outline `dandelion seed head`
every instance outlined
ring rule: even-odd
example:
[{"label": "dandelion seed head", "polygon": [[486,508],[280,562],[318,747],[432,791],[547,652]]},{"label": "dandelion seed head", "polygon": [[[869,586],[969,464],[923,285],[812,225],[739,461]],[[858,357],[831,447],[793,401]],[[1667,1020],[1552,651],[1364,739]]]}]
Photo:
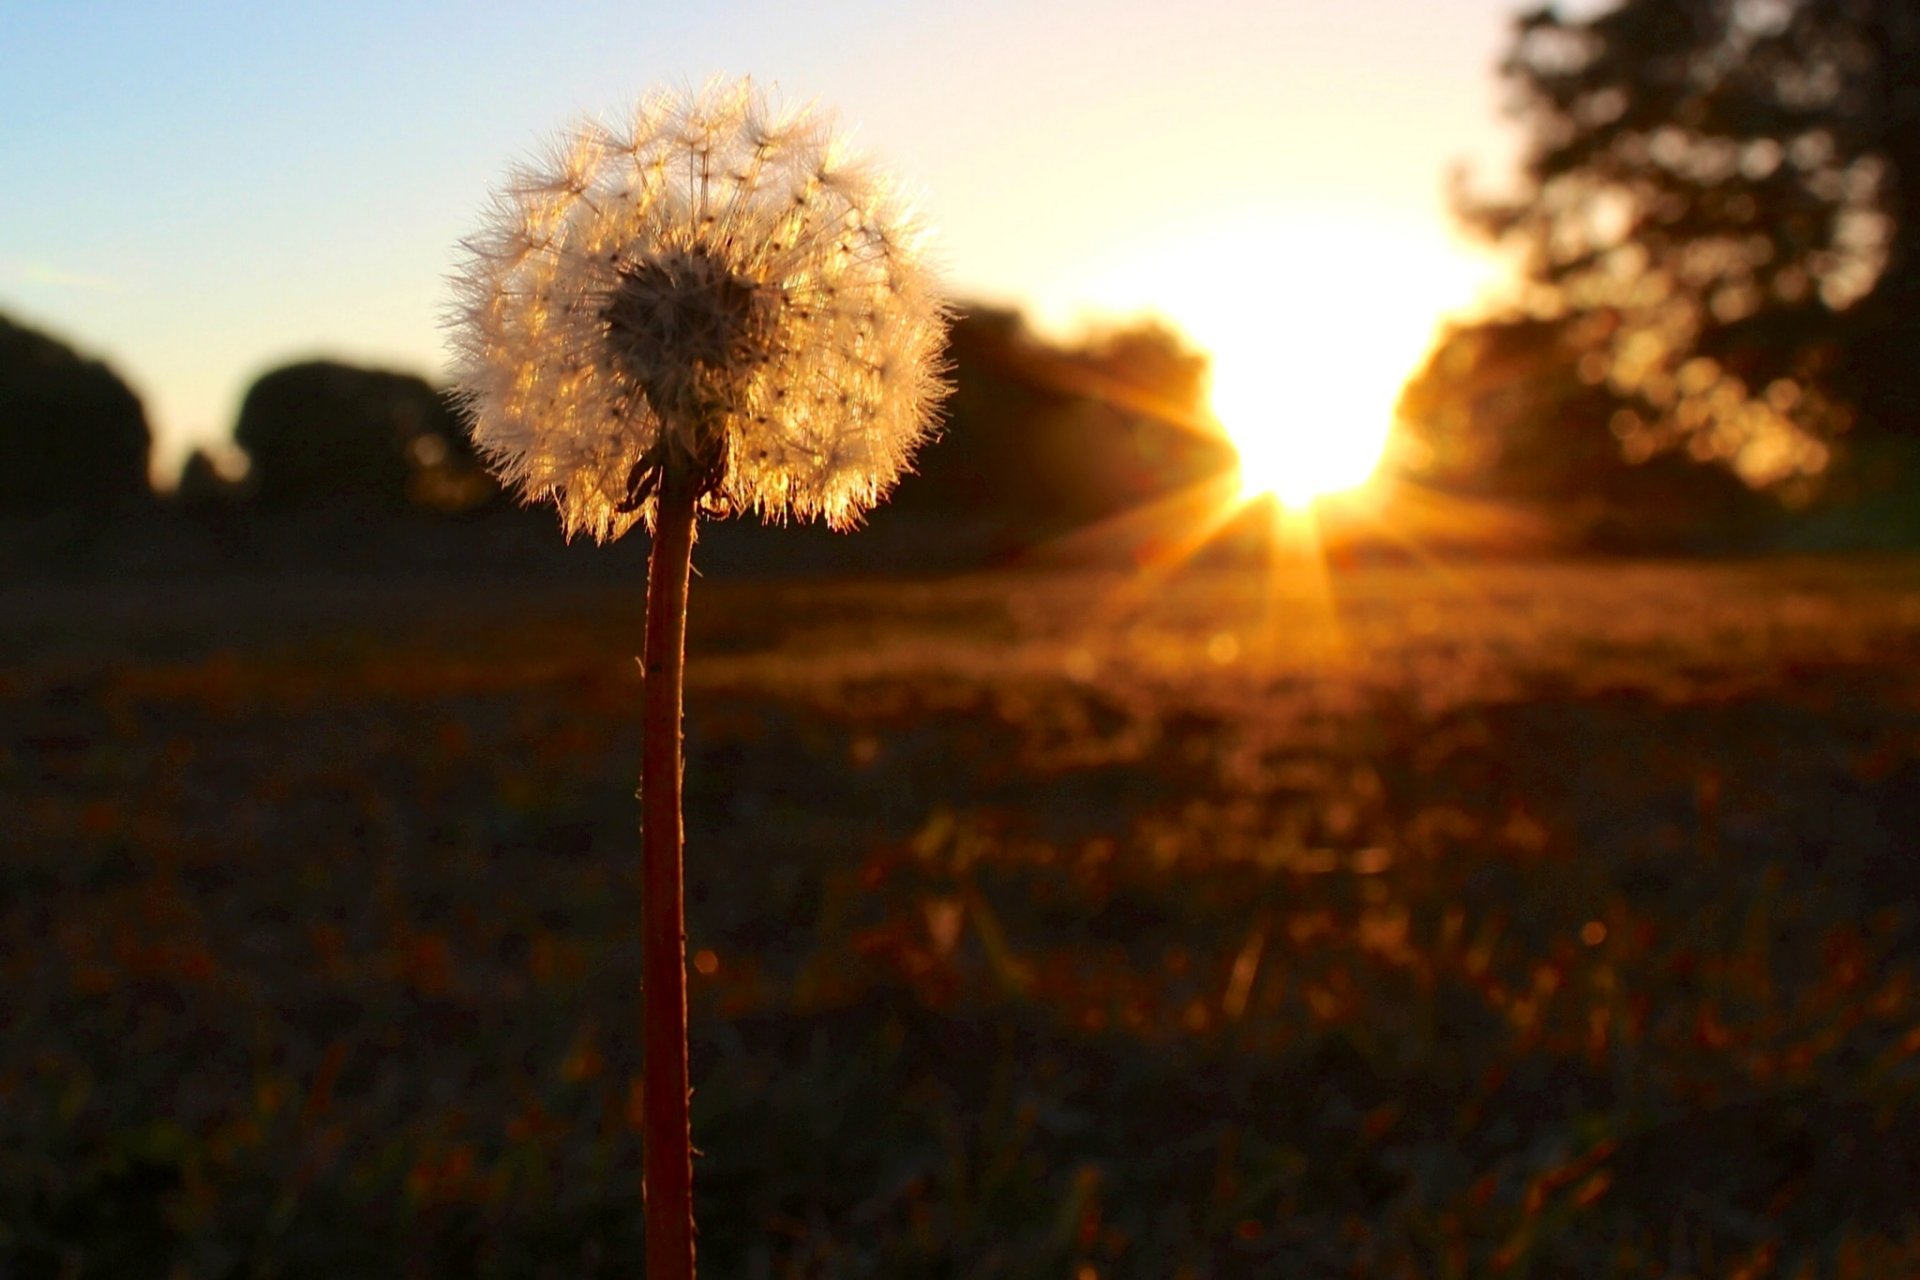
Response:
[{"label": "dandelion seed head", "polygon": [[769,521],[821,519],[848,528],[894,484],[929,430],[941,395],[946,308],[926,256],[923,224],[893,186],[834,136],[830,122],[816,112],[776,110],[746,81],[711,84],[696,94],[651,96],[615,126],[581,125],[510,176],[463,250],[448,320],[455,378],[475,444],[500,477],[529,500],[553,499],[566,530],[608,541],[654,515],[657,486],[668,471],[694,478],[708,513],[752,512]]}]

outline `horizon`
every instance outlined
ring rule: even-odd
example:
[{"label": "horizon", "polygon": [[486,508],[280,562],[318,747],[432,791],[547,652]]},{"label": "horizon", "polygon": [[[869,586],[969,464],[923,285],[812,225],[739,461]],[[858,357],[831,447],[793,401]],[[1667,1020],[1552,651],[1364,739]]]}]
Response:
[{"label": "horizon", "polygon": [[1216,375],[1242,406],[1258,354],[1276,343],[1303,351],[1293,370],[1330,377],[1383,433],[1393,397],[1445,320],[1480,308],[1506,278],[1498,259],[1451,224],[1443,191],[1449,166],[1466,162],[1483,181],[1506,177],[1517,142],[1499,116],[1494,64],[1515,6],[1507,0],[1436,9],[1407,0],[1279,5],[1227,0],[1171,14],[1144,4],[1061,3],[1021,16],[1000,0],[964,14],[843,2],[802,16],[747,2],[700,14],[595,3],[554,24],[524,13],[473,13],[421,2],[234,17],[211,5],[131,7],[106,29],[65,10],[23,15],[0,58],[0,165],[39,176],[42,198],[0,214],[0,310],[108,362],[143,400],[153,435],[153,476],[169,485],[191,448],[227,445],[243,394],[258,375],[299,359],[330,358],[444,379],[440,318],[457,243],[507,168],[581,115],[609,115],[652,87],[747,70],[789,102],[818,98],[866,150],[920,193],[957,301],[1018,308],[1048,338],[1152,318],[1169,323],[1213,358]]}]

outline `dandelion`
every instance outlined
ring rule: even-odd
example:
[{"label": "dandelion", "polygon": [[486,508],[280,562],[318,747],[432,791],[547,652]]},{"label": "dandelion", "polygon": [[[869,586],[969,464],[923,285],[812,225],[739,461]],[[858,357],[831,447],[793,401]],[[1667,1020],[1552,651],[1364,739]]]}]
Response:
[{"label": "dandelion", "polygon": [[644,102],[624,128],[582,127],[554,147],[543,164],[518,170],[490,213],[486,230],[466,241],[451,326],[456,383],[470,410],[472,439],[503,480],[531,499],[553,499],[567,531],[609,541],[640,520],[655,524],[667,480],[692,490],[702,511],[751,511],[770,521],[820,518],[848,528],[893,485],[926,432],[937,396],[945,317],[912,212],[873,168],[850,154],[816,113],[775,113],[744,80],[684,99],[661,95]]},{"label": "dandelion", "polygon": [[642,783],[646,1274],[659,1280],[690,1280],[693,1270],[682,871],[681,714],[686,600],[696,516],[751,512],[770,522],[817,519],[848,529],[894,485],[929,429],[939,395],[945,313],[912,211],[876,170],[850,153],[819,114],[772,109],[747,80],[647,99],[621,127],[580,126],[540,163],[517,171],[465,249],[449,323],[455,378],[476,447],[501,479],[529,500],[553,500],[566,532],[608,541],[643,521],[653,533],[648,572]]}]

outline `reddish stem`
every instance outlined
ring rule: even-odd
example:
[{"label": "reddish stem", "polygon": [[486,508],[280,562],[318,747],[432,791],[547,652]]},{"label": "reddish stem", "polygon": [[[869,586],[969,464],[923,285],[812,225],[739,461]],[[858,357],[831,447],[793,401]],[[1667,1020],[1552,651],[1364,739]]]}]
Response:
[{"label": "reddish stem", "polygon": [[682,749],[682,702],[686,606],[697,499],[694,487],[669,474],[662,481],[648,571],[641,792],[643,819],[643,1030],[644,1179],[647,1280],[693,1280],[694,1262],[683,892]]}]

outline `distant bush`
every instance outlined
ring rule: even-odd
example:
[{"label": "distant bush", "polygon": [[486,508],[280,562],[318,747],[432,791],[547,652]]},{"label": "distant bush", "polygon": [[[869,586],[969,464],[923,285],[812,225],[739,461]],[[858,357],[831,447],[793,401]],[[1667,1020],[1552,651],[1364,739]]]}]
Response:
[{"label": "distant bush", "polygon": [[1223,441],[1193,428],[1203,414],[1207,361],[1170,331],[1151,325],[1114,330],[1071,347],[1049,343],[1028,330],[1017,312],[969,307],[952,324],[948,354],[953,387],[941,440],[923,451],[892,505],[896,510],[991,519],[1017,541],[1035,540],[1113,514],[1228,466],[1232,458]]},{"label": "distant bush", "polygon": [[184,462],[175,489],[175,501],[182,506],[197,507],[232,501],[239,487],[221,473],[212,456],[204,450],[194,449]]},{"label": "distant bush", "polygon": [[0,316],[0,451],[4,451],[4,465],[0,465],[0,511],[43,511],[63,508],[104,506],[148,499],[151,493],[148,475],[150,433],[139,398],[102,362],[83,357],[60,341]]},{"label": "distant bush", "polygon": [[1725,549],[1771,535],[1782,514],[1774,499],[1749,487],[1724,463],[1699,461],[1677,439],[1658,449],[1640,447],[1646,439],[1623,431],[1620,404],[1608,389],[1581,371],[1581,353],[1555,321],[1516,316],[1463,325],[1449,331],[1401,391],[1399,466],[1412,477],[1444,489],[1533,508],[1548,518],[1570,544],[1614,551]]},{"label": "distant bush", "polygon": [[457,414],[444,396],[418,376],[316,360],[280,368],[259,377],[245,396],[234,436],[251,461],[247,487],[263,507],[284,508],[340,503],[390,510],[421,506],[439,510],[464,510],[490,501],[496,491],[471,451]]}]

